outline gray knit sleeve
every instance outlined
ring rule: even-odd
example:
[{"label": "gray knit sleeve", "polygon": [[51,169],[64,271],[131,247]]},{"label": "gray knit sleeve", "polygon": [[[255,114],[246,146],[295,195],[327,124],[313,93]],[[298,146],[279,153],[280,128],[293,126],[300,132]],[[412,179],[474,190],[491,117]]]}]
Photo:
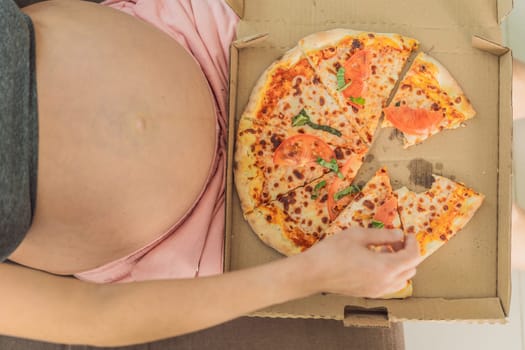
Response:
[{"label": "gray knit sleeve", "polygon": [[11,0],[0,0],[0,261],[5,260],[16,248],[24,238],[31,225],[36,198],[38,140],[38,123],[36,85],[34,55],[34,33],[31,20],[19,10],[16,4]]}]

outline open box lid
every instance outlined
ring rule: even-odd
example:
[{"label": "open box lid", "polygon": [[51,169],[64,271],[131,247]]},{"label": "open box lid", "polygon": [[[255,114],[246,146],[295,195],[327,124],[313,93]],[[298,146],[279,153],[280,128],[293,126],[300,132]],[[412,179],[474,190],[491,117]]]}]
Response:
[{"label": "open box lid", "polygon": [[[404,150],[389,139],[387,129],[381,131],[371,150],[375,159],[366,172],[373,173],[381,164],[390,167],[394,188],[406,185],[411,189],[422,190],[409,183],[406,167],[416,160],[424,160],[423,165],[429,165],[432,172],[454,177],[486,195],[485,203],[469,225],[450,243],[424,262],[416,279],[414,297],[404,300],[373,300],[332,295],[319,295],[274,306],[253,314],[268,317],[307,317],[345,320],[345,324],[376,326],[399,320],[446,320],[503,321],[509,313],[510,295],[511,140],[512,130],[511,104],[512,58],[508,49],[499,45],[502,34],[498,23],[512,10],[512,0],[458,2],[454,0],[443,0],[430,3],[413,0],[402,1],[395,5],[389,0],[375,0],[364,3],[339,0],[228,0],[231,6],[241,18],[238,30],[238,39],[231,50],[229,156],[231,162],[235,140],[235,121],[242,112],[255,81],[266,67],[307,34],[339,27],[376,32],[394,32],[413,37],[420,41],[422,50],[442,61],[460,83],[479,114],[463,128],[447,132],[447,139],[456,141],[456,146],[446,145],[446,140],[436,138],[412,149]],[[243,219],[232,179],[232,166],[228,165],[225,258],[225,270],[235,270],[256,265],[281,257],[261,243]],[[435,280],[446,281],[445,285],[437,286]],[[443,267],[444,260],[449,260],[448,270]],[[461,261],[466,256],[472,257],[469,261]],[[440,147],[446,148],[446,152],[440,154]]]}]

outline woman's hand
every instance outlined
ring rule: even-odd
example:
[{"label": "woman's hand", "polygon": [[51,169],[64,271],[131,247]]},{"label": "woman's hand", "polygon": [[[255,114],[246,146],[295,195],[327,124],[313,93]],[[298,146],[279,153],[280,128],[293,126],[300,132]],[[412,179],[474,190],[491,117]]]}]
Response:
[{"label": "woman's hand", "polygon": [[403,234],[400,230],[370,229],[351,228],[325,239],[301,255],[304,265],[303,272],[309,275],[308,285],[304,288],[312,288],[311,293],[324,292],[330,292],[359,297],[378,297],[400,290],[406,285],[406,281],[414,276],[416,272],[416,267],[423,259],[419,253],[419,247],[414,235],[407,235],[404,248],[395,252],[377,252],[369,249],[369,245],[379,245],[400,242],[403,238]]}]

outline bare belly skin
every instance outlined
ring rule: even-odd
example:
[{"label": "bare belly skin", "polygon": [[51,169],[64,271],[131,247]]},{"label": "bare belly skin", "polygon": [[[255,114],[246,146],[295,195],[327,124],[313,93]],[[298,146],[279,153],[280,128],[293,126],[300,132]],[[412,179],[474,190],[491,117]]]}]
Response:
[{"label": "bare belly skin", "polygon": [[90,269],[128,254],[154,240],[186,213],[203,188],[213,160],[216,132],[213,100],[200,68],[181,46],[168,36],[149,25],[112,9],[80,1],[65,0],[44,2],[23,9],[33,20],[36,32],[36,57],[39,117],[39,152],[37,206],[33,224],[26,238],[10,259],[24,265],[58,274],[69,274]]}]

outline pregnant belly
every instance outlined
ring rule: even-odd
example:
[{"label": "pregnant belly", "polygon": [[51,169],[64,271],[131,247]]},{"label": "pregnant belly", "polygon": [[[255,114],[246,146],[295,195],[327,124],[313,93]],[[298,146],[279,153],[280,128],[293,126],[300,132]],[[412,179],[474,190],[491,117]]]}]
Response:
[{"label": "pregnant belly", "polygon": [[152,27],[129,16],[101,6],[75,1],[51,1],[26,8],[35,25],[37,56],[36,60],[39,107],[39,151],[37,207],[33,225],[26,238],[10,259],[26,265],[56,273],[67,274],[92,268],[130,253],[156,238],[187,212],[203,189],[213,161],[216,128],[213,101],[200,68],[188,54],[172,39]]}]

